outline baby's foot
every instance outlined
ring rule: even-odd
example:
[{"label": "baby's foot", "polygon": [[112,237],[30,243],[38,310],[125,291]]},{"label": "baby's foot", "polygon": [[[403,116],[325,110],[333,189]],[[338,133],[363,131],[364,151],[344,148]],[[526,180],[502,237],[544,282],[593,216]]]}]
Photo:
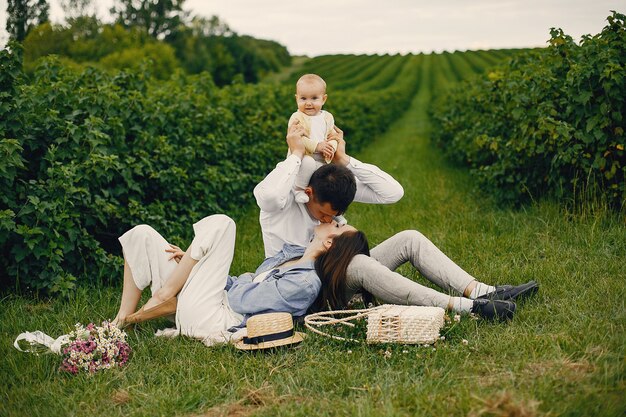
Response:
[{"label": "baby's foot", "polygon": [[303,191],[296,191],[295,194],[295,200],[297,203],[301,203],[303,204],[309,202],[309,198],[307,194]]}]

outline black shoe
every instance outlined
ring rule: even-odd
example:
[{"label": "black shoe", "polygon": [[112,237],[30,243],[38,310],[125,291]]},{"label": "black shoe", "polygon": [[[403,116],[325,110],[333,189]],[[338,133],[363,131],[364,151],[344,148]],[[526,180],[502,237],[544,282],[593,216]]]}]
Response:
[{"label": "black shoe", "polygon": [[516,300],[528,297],[536,293],[539,287],[538,283],[532,280],[527,283],[515,286],[509,285],[496,286],[494,291],[491,292],[478,297],[476,299],[501,300]]},{"label": "black shoe", "polygon": [[479,315],[484,318],[491,320],[497,319],[503,321],[512,319],[517,305],[512,301],[479,299],[475,299],[472,306],[471,312]]}]

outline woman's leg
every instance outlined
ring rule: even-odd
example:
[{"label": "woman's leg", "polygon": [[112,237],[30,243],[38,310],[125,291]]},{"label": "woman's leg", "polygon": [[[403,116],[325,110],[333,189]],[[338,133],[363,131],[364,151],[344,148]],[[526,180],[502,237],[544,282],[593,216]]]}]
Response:
[{"label": "woman's leg", "polygon": [[137,306],[142,292],[135,283],[133,279],[131,270],[126,260],[124,264],[123,288],[120,306],[116,316],[111,323],[118,326],[123,324],[127,316],[135,312]]},{"label": "woman's leg", "polygon": [[181,334],[198,338],[203,338],[241,323],[242,317],[232,311],[228,305],[225,288],[234,251],[236,228],[234,221],[225,215],[213,215],[205,218],[194,225],[195,237],[185,256],[189,256],[195,263],[183,285],[178,296],[178,303],[176,315],[176,322],[178,330]]},{"label": "woman's leg", "polygon": [[169,248],[169,244],[151,227],[144,225],[135,227],[120,238],[125,256],[133,259],[127,263],[127,272],[125,276],[125,287],[129,291],[123,291],[122,302],[124,307],[115,319],[120,321],[135,309],[142,290],[150,284],[153,296],[143,308],[149,308],[178,294],[178,301],[176,322],[179,332],[193,337],[208,333],[215,328],[223,330],[241,322],[241,317],[226,308],[225,294],[224,289],[234,251],[235,237],[235,223],[225,215],[209,216],[194,224],[195,238],[179,263],[169,259],[169,254],[164,250]]},{"label": "woman's leg", "polygon": [[125,260],[123,289],[119,310],[113,322],[117,324],[122,324],[128,315],[135,311],[142,292],[146,287],[150,286],[153,295],[162,287],[177,267],[177,263],[173,259],[169,259],[169,255],[165,250],[170,247],[167,241],[155,230],[151,227],[146,225],[138,225],[122,235],[119,239],[122,246]]},{"label": "woman's leg", "polygon": [[144,306],[145,309],[151,308],[177,295],[183,287],[193,268],[198,262],[198,261],[192,258],[188,249],[185,253],[180,262],[176,266],[171,275],[153,295]]}]

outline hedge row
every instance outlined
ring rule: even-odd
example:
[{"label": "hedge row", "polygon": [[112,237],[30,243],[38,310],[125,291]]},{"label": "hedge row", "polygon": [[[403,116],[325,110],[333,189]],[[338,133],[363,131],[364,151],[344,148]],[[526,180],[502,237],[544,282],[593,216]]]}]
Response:
[{"label": "hedge row", "polygon": [[23,84],[17,50],[4,50],[0,56],[2,105],[0,109],[0,150],[4,158],[0,176],[3,191],[0,214],[0,245],[5,255],[0,264],[11,282],[17,280],[21,285],[63,293],[72,289],[77,276],[94,281],[116,275],[119,265],[117,236],[133,224],[148,223],[179,241],[189,238],[189,225],[203,216],[218,212],[231,212],[250,202],[251,189],[285,152],[284,129],[290,110],[285,104],[290,98],[284,89],[239,84],[218,90],[208,74],[196,76],[174,76],[171,80],[156,82],[141,72],[122,72],[114,76],[91,68],[77,74],[67,70],[53,60],[48,60],[37,70],[32,84]]},{"label": "hedge row", "polygon": [[583,192],[587,196],[600,194],[616,207],[623,207],[626,194],[625,174],[626,170],[625,138],[626,110],[626,32],[624,15],[613,12],[601,33],[594,36],[585,36],[579,45],[560,30],[553,29],[549,47],[514,57],[504,66],[485,75],[459,85],[441,99],[433,112],[435,141],[455,160],[469,165],[485,187],[501,201],[518,203],[543,194],[570,199]]},{"label": "hedge row", "polygon": [[[0,261],[3,286],[13,285],[53,293],[69,294],[78,283],[118,281],[121,263],[118,236],[133,225],[147,222],[179,244],[190,241],[190,224],[207,215],[219,212],[233,214],[253,201],[252,188],[287,153],[284,138],[288,116],[295,110],[294,87],[236,84],[222,88],[217,88],[208,74],[189,76],[177,74],[167,81],[154,80],[141,71],[126,71],[113,75],[91,68],[78,73],[63,66],[55,59],[45,59],[27,84],[22,72],[18,46],[12,45],[0,53],[0,182],[3,192],[0,198],[0,247],[5,255]],[[353,152],[386,127],[393,117],[401,114],[399,99],[406,100],[407,92],[398,97],[390,94],[371,96],[338,95],[333,97],[338,122],[346,129],[349,151]]]}]

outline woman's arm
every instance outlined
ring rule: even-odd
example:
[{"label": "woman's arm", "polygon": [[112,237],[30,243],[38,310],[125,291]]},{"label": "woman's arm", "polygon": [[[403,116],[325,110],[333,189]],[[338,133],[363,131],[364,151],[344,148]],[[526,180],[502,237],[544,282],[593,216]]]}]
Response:
[{"label": "woman's arm", "polygon": [[228,292],[228,300],[232,309],[241,314],[255,314],[263,312],[278,311],[288,312],[296,316],[305,314],[307,309],[315,300],[321,287],[321,283],[314,270],[294,268],[283,272],[272,272],[263,282],[252,282],[252,275],[247,274],[234,281]]}]

